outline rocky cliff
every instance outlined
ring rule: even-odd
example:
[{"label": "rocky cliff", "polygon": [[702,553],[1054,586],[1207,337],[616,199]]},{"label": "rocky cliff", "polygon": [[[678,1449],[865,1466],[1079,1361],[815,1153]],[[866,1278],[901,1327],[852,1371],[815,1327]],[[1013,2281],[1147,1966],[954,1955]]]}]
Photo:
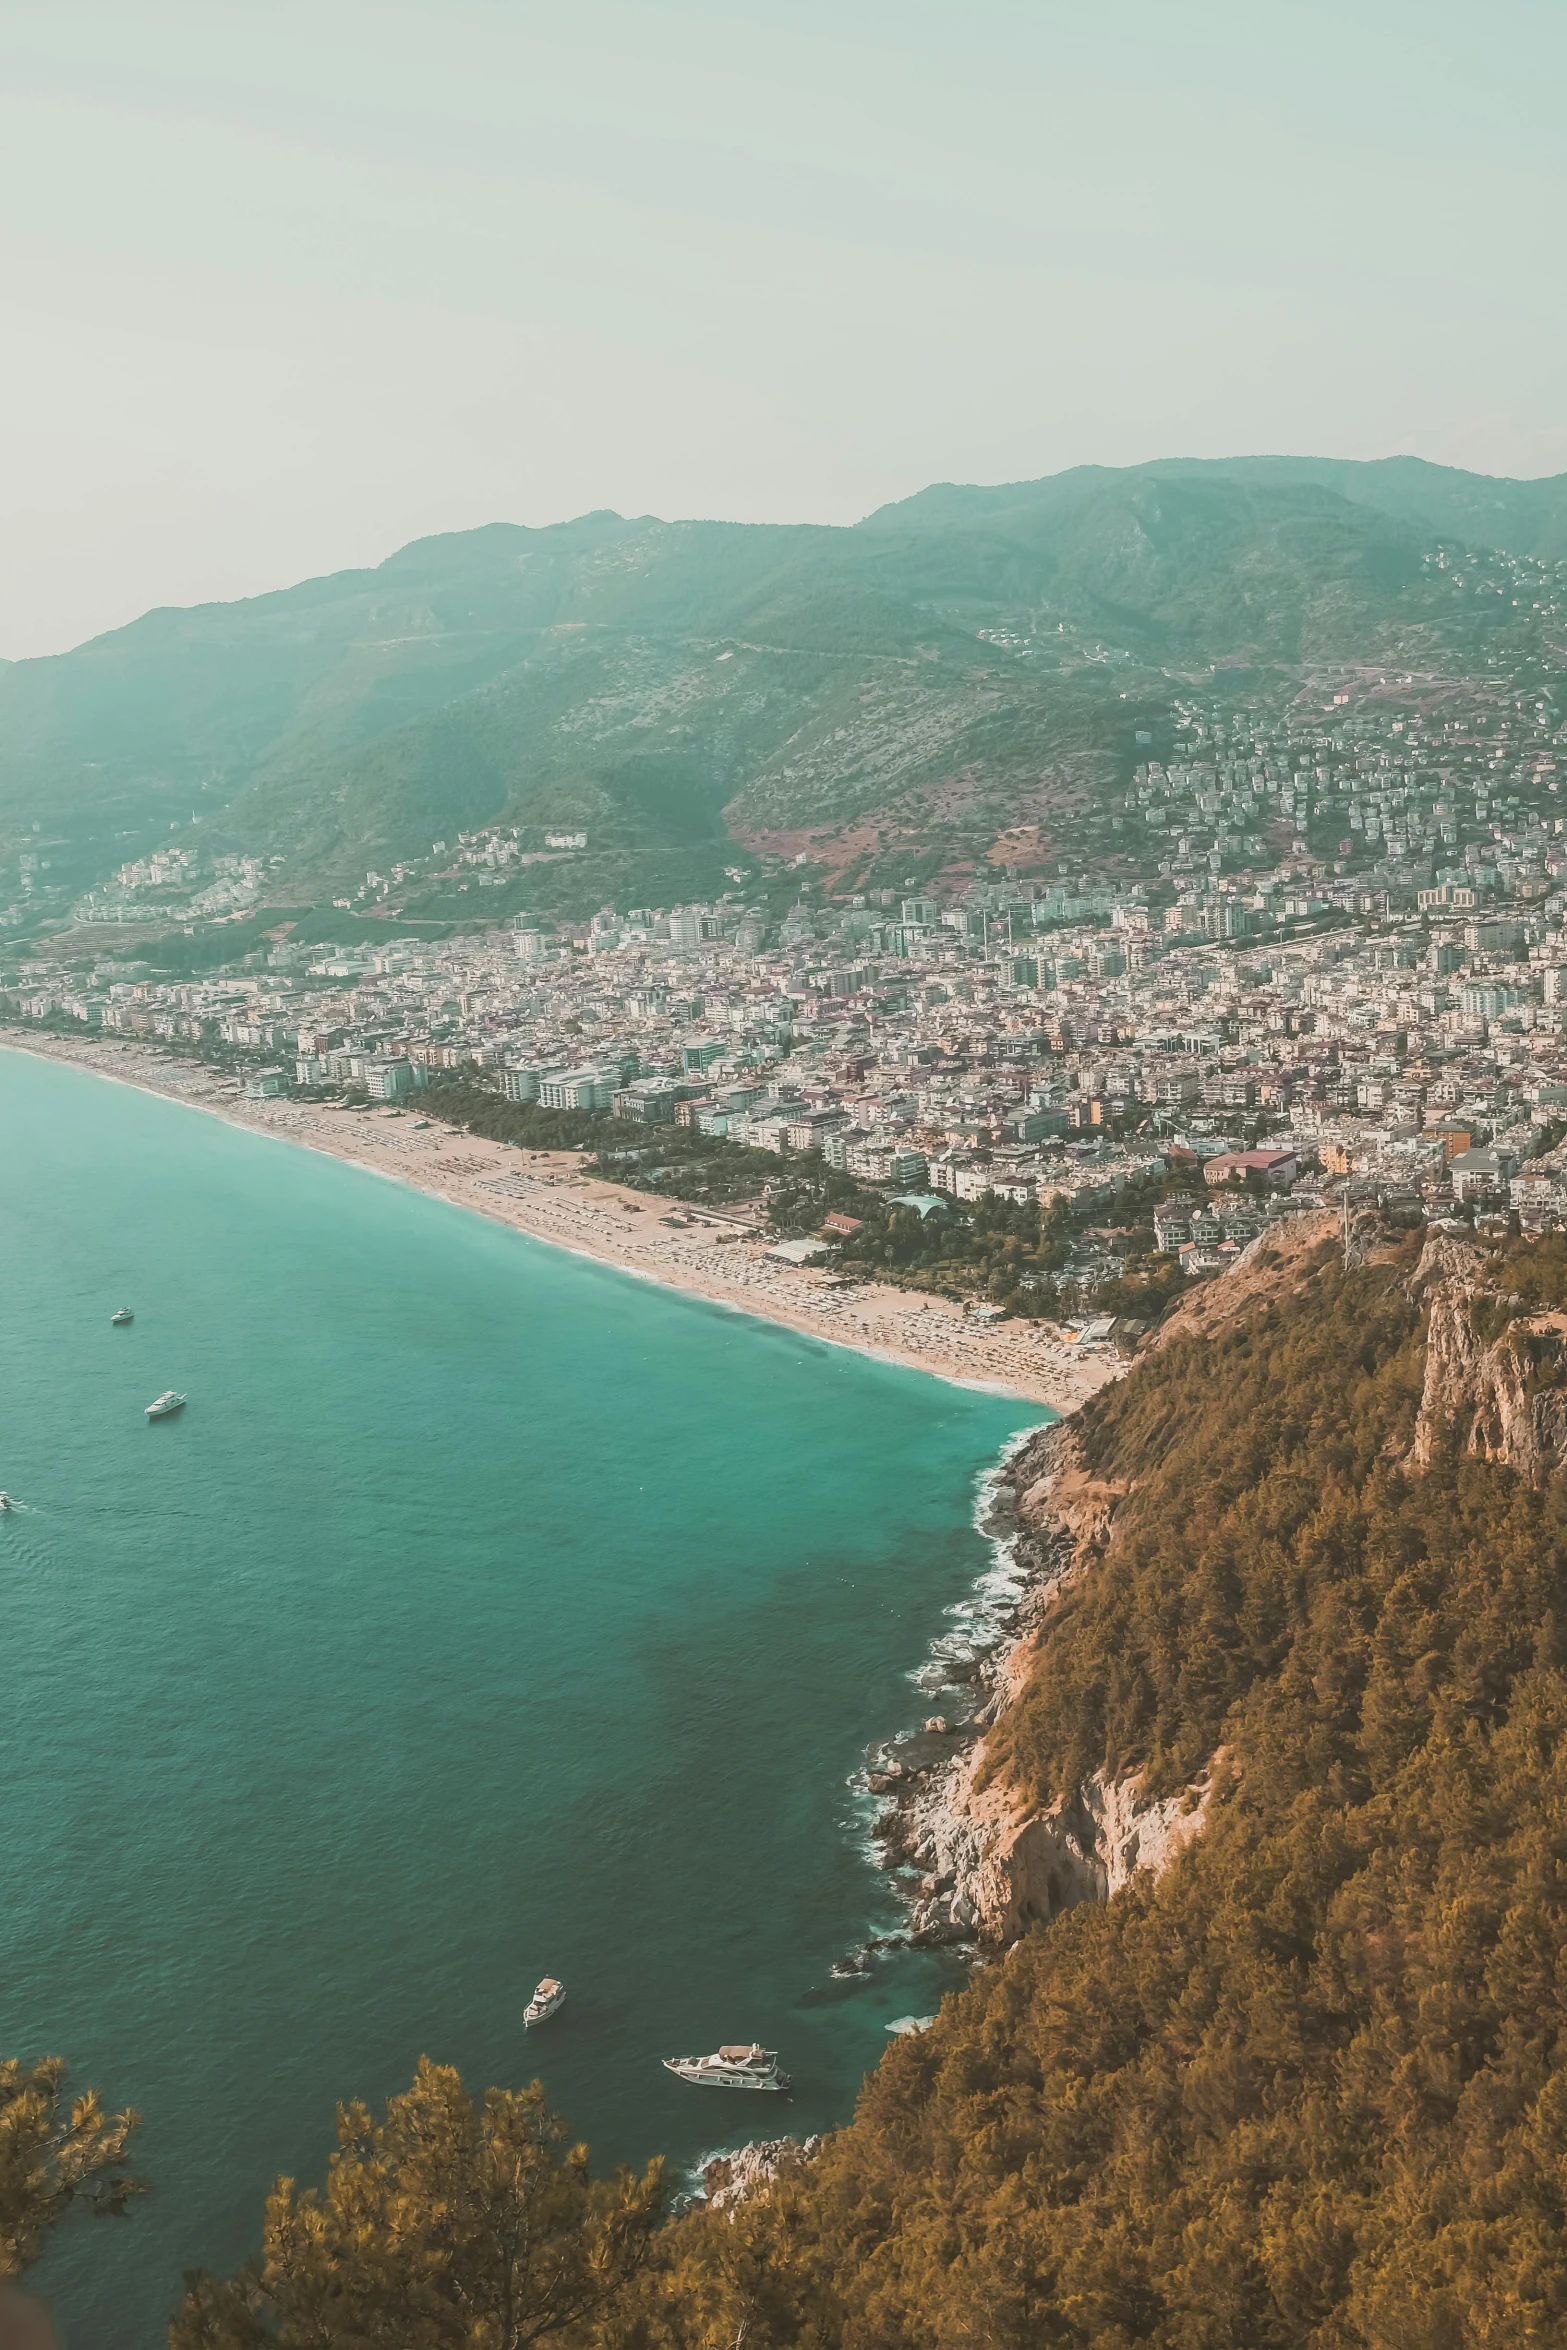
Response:
[{"label": "rocky cliff", "polygon": [[1044,1813],[1029,1812],[1004,1785],[979,1786],[982,1748],[944,1784],[911,1810],[909,1857],[924,1869],[927,1887],[912,1916],[916,1932],[930,1939],[962,1939],[1005,1944],[1083,1901],[1106,1901],[1142,1867],[1159,1873],[1202,1827],[1210,1780],[1165,1800],[1144,1802],[1137,1778],[1114,1781],[1097,1772]]},{"label": "rocky cliff", "polygon": [[[871,1783],[894,1798],[880,1826],[889,1866],[902,1868],[917,1940],[1003,1945],[1083,1901],[1106,1901],[1139,1870],[1163,1871],[1202,1830],[1221,1757],[1217,1752],[1190,1785],[1156,1800],[1145,1798],[1138,1779],[1092,1772],[1045,1810],[1029,1804],[987,1758],[986,1735],[1028,1682],[1042,1636],[1073,1587],[1113,1551],[1125,1483],[1088,1472],[1070,1422],[1036,1435],[1012,1460],[1005,1479],[1027,1585],[1008,1644],[978,1666],[974,1708],[952,1738],[911,1742],[903,1768]],[[1446,1448],[1503,1463],[1534,1480],[1567,1460],[1567,1309],[1532,1310],[1530,1300],[1509,1291],[1503,1253],[1450,1229],[1428,1235],[1413,1271],[1397,1275],[1422,1311],[1424,1350],[1423,1390],[1412,1436],[1395,1447],[1417,1468]],[[1207,1349],[1250,1313],[1300,1309],[1323,1265],[1407,1266],[1412,1235],[1385,1227],[1373,1210],[1352,1217],[1346,1250],[1342,1219],[1333,1211],[1304,1217],[1248,1254],[1235,1274],[1180,1305],[1151,1344],[1155,1355],[1183,1340]]]},{"label": "rocky cliff", "polygon": [[[1145,1802],[1136,1777],[1113,1780],[1097,1772],[1044,1812],[1029,1808],[1003,1780],[986,1781],[986,1744],[981,1736],[919,1775],[881,1823],[888,1859],[920,1871],[911,1917],[912,1932],[922,1942],[1005,1944],[1085,1900],[1105,1901],[1140,1869],[1162,1870],[1200,1831],[1212,1782],[1211,1773],[1173,1797]],[[1122,1486],[1085,1473],[1068,1423],[1046,1428],[1016,1455],[1006,1476],[1016,1520],[1016,1540],[1030,1571],[1012,1642],[981,1667],[982,1699],[970,1721],[976,1731],[991,1726],[1027,1679],[1038,1640],[1060,1599],[1109,1547]]]},{"label": "rocky cliff", "polygon": [[1567,1458],[1567,1385],[1559,1384],[1567,1335],[1567,1315],[1558,1310],[1530,1313],[1512,1296],[1492,1285],[1490,1254],[1459,1235],[1438,1232],[1428,1240],[1410,1286],[1427,1313],[1424,1386],[1412,1449],[1416,1463],[1427,1466],[1440,1445],[1453,1444],[1462,1452],[1510,1464],[1532,1480]]}]

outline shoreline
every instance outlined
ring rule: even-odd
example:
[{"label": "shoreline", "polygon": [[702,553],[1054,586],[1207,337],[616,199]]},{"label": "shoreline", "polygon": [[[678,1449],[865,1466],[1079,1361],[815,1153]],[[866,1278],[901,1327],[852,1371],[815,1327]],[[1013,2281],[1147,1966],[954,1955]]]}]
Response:
[{"label": "shoreline", "polygon": [[[1027,1517],[1021,1505],[1042,1445],[1061,1420],[1017,1431],[976,1479],[972,1524],[992,1553],[964,1599],[944,1610],[950,1629],[936,1634],[906,1680],[927,1702],[947,1693],[951,1718],[940,1728],[898,1729],[866,1746],[864,1763],[847,1781],[859,1817],[841,1825],[904,1918],[876,1924],[832,1964],[829,1977],[839,1982],[865,1982],[882,1958],[910,1949],[941,1953],[959,1969],[987,1963],[997,1955],[955,1874],[931,1878],[916,1852],[935,1822],[949,1818],[952,1796],[973,1765],[987,1729],[1005,1703],[1017,1660],[1039,1629],[1069,1560],[1058,1521]],[[824,2138],[785,2136],[718,2147],[689,2166],[682,2208],[725,2213],[817,2158]],[[887,2026],[888,2037],[923,2032],[936,2018],[909,2014]]]},{"label": "shoreline", "polygon": [[[768,1258],[766,1240],[746,1238],[713,1219],[702,1205],[641,1193],[587,1172],[585,1152],[538,1153],[481,1139],[434,1121],[419,1126],[419,1106],[358,1112],[285,1100],[250,1103],[211,1067],[119,1038],[57,1038],[0,1026],[0,1047],[69,1066],[211,1115],[253,1134],[316,1151],[577,1256],[829,1343],[963,1386],[1036,1403],[1065,1418],[1119,1372],[1105,1355],[1079,1354],[1044,1326],[1012,1321],[989,1327],[973,1323],[955,1303],[875,1283],[839,1289],[813,1268],[784,1266]],[[673,1215],[690,1220],[674,1227],[661,1220]]]},{"label": "shoreline", "polygon": [[922,1728],[900,1730],[868,1748],[866,1764],[851,1783],[875,1804],[867,1832],[875,1866],[886,1874],[889,1892],[908,1911],[907,1924],[887,1936],[875,1935],[840,1964],[843,1974],[864,1974],[879,1948],[898,1945],[944,1950],[971,1965],[994,1953],[995,1943],[974,1900],[974,1874],[983,1857],[983,1835],[953,1801],[975,1770],[991,1727],[1015,1694],[1017,1668],[1044,1624],[1073,1561],[1069,1530],[1053,1510],[1025,1512],[1024,1496],[1044,1476],[1054,1482],[1063,1464],[1064,1418],[1009,1439],[996,1463],[978,1479],[975,1525],[993,1547],[992,1565],[976,1580],[972,1601],[947,1611],[955,1628],[932,1642],[924,1665],[909,1678],[929,1699],[947,1698],[948,1713],[927,1717]]}]

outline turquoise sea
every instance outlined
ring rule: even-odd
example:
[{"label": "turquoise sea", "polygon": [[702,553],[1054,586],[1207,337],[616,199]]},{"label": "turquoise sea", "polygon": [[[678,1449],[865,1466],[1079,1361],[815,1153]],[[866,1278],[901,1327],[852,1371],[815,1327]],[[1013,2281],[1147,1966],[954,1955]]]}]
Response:
[{"label": "turquoise sea", "polygon": [[[0,1526],[0,2054],[63,2053],[77,2079],[143,2111],[138,2153],[154,2191],[125,2223],[71,2222],[39,2272],[76,2350],[159,2345],[186,2266],[229,2267],[256,2245],[269,2180],[323,2174],[338,2097],[385,2098],[428,2051],[476,2087],[539,2077],[599,2166],[663,2151],[677,2173],[722,2144],[842,2121],[895,2016],[928,2011],[955,1977],[949,1960],[904,1951],[859,1980],[834,1980],[834,1959],[894,1913],[868,1859],[849,1781],[867,1743],[928,1710],[910,1679],[988,1564],[972,1520],[977,1480],[1039,1407],[949,1386],[635,1281],[343,1165],[73,1070],[0,1050],[0,1483],[25,1506]],[[754,2036],[779,2049],[797,2087],[789,2102],[690,2090],[657,2059]],[[542,1972],[567,1979],[567,2008],[525,2041],[521,2008]],[[191,1396],[182,1417],[149,1426],[142,1406],[169,1385]]]}]

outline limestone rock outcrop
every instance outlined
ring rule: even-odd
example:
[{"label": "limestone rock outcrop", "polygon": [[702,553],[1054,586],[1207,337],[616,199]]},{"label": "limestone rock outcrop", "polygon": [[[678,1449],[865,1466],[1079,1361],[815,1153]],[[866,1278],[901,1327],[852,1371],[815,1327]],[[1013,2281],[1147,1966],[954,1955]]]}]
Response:
[{"label": "limestone rock outcrop", "polygon": [[[1201,1830],[1213,1782],[1211,1773],[1170,1797],[1146,1799],[1136,1776],[1113,1780],[1098,1772],[1045,1811],[1032,1810],[1000,1780],[984,1784],[985,1746],[982,1738],[920,1777],[885,1825],[891,1855],[922,1872],[911,1915],[911,1932],[921,1944],[1006,1944],[1085,1900],[1105,1901],[1142,1869],[1162,1870]],[[1010,1472],[1020,1543],[1031,1566],[1030,1588],[1012,1645],[984,1666],[990,1693],[973,1718],[981,1729],[991,1726],[1027,1679],[1037,1641],[1061,1595],[1109,1544],[1124,1486],[1087,1472],[1069,1424],[1061,1422],[1040,1433],[1015,1458]],[[884,1778],[870,1782],[878,1792],[889,1787]]]},{"label": "limestone rock outcrop", "polygon": [[1084,1901],[1104,1901],[1128,1883],[1139,1868],[1162,1872],[1201,1829],[1213,1782],[1211,1775],[1170,1797],[1146,1801],[1136,1776],[1112,1781],[1097,1773],[1043,1813],[1020,1807],[1013,1792],[999,1784],[977,1787],[982,1748],[910,1813],[909,1857],[926,1870],[933,1889],[916,1903],[910,1922],[917,1937],[932,1942],[969,1940],[1005,1944]]},{"label": "limestone rock outcrop", "polygon": [[1445,1443],[1490,1460],[1506,1462],[1533,1480],[1567,1458],[1567,1386],[1556,1384],[1557,1366],[1567,1345],[1567,1313],[1520,1313],[1517,1302],[1487,1286],[1485,1257],[1474,1244],[1455,1234],[1433,1233],[1410,1283],[1428,1314],[1423,1393],[1412,1446],[1414,1462],[1425,1467]]}]

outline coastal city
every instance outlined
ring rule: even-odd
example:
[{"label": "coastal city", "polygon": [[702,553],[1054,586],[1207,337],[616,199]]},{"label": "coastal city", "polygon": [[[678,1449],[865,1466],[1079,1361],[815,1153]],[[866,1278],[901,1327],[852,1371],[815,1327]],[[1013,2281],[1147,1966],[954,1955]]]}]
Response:
[{"label": "coastal city", "polygon": [[[227,967],[173,978],[126,950],[18,961],[0,1003],[17,1026],[162,1057],[165,1082],[266,1122],[342,1133],[342,1113],[399,1121],[403,1165],[454,1123],[484,1133],[490,1209],[528,1223],[524,1193],[567,1178],[608,1182],[624,1257],[632,1193],[659,1192],[714,1240],[765,1243],[765,1312],[807,1274],[820,1313],[842,1312],[845,1282],[924,1291],[946,1326],[1033,1322],[997,1337],[984,1358],[996,1376],[1020,1376],[1019,1346],[1115,1356],[1191,1280],[1221,1277],[1277,1220],[1362,1195],[1408,1217],[1537,1230],[1567,1218],[1567,841],[1559,808],[1561,711],[1550,692],[1367,674],[1310,688],[1280,709],[1178,698],[1163,759],[1146,743],[1102,825],[1114,847],[1090,869],[972,874],[925,887],[831,895],[805,855],[792,903],[735,887],[710,903],[603,910],[580,922],[527,913],[434,941],[350,921],[337,942],[297,942],[285,927]],[[454,845],[461,871],[505,869],[513,840],[479,832]],[[1001,1211],[1011,1246],[975,1255],[954,1236]],[[571,1156],[528,1176],[496,1173],[516,1144]],[[164,892],[176,868],[152,858],[121,881]],[[660,1245],[690,1253],[695,1235],[676,1222]],[[488,1098],[512,1120],[473,1116]]]},{"label": "coastal city", "polygon": [[7,45],[9,565],[0,568],[0,1617],[4,1647],[0,2350],[1499,2350],[1567,2344],[1567,329],[1548,287],[1567,10],[918,9],[89,6],[21,4]]}]

